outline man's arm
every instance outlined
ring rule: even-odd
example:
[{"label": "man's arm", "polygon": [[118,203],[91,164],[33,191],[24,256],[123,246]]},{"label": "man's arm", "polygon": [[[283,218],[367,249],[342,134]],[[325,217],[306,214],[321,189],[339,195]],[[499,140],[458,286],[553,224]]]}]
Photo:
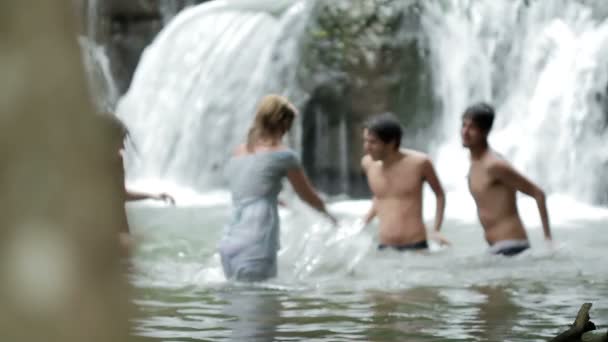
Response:
[{"label": "man's arm", "polygon": [[126,190],[126,200],[129,201],[134,201],[146,199],[152,199],[171,202],[170,203],[174,206],[175,202],[174,198],[170,195],[165,193],[155,194],[146,193],[133,191],[129,190]]},{"label": "man's arm", "polygon": [[439,233],[443,222],[445,209],[445,202],[446,202],[444,190],[432,164],[431,160],[427,158],[423,164],[423,175],[424,179],[430,186],[436,197],[436,209],[433,233],[433,238],[441,244],[449,245],[450,244],[448,240]]},{"label": "man's arm", "polygon": [[509,186],[532,197],[536,200],[537,205],[540,215],[544,233],[545,239],[550,240],[552,239],[547,208],[546,205],[546,197],[544,191],[539,187],[520,173],[505,161],[500,160],[493,163],[488,169],[489,174]]},{"label": "man's arm", "polygon": [[[373,220],[377,213],[376,208],[376,200],[377,202],[376,196],[372,197],[372,204],[368,212],[364,217],[363,219],[364,225],[367,225]],[[361,166],[366,176],[371,163],[373,163],[373,161],[370,156],[366,154],[362,157],[361,162]]]},{"label": "man's arm", "polygon": [[375,196],[372,200],[372,204],[369,211],[368,212],[363,219],[364,225],[368,225],[373,219],[376,215],[377,214],[376,209],[376,199]]},{"label": "man's arm", "polygon": [[366,155],[363,156],[361,160],[361,167],[365,174],[367,174],[368,169],[370,165],[373,161],[370,156],[366,154]]},{"label": "man's arm", "polygon": [[436,197],[436,209],[434,225],[434,231],[439,232],[443,221],[445,208],[445,194],[443,188],[437,175],[430,159],[425,159],[423,166],[423,175],[424,179],[430,186]]}]

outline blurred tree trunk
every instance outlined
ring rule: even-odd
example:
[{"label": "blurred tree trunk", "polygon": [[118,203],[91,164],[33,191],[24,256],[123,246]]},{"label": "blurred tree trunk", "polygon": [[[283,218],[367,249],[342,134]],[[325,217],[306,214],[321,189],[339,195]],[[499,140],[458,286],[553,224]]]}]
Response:
[{"label": "blurred tree trunk", "polygon": [[41,1],[32,6],[29,2],[6,0],[0,2],[0,154],[0,286],[0,336],[2,341],[85,341],[116,342],[129,340],[129,320],[131,312],[127,282],[121,264],[116,233],[127,225],[121,190],[123,186],[116,160],[118,142],[110,125],[104,125],[104,118],[94,114],[86,87],[82,63],[76,37],[77,25],[72,1]]}]

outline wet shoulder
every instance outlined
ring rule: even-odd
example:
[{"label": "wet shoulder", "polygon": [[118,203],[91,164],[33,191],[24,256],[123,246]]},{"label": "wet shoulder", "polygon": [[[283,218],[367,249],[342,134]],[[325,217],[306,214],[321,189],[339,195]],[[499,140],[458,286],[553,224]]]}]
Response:
[{"label": "wet shoulder", "polygon": [[419,151],[402,149],[401,151],[404,155],[403,162],[405,164],[409,167],[413,167],[422,168],[427,163],[431,162],[431,161],[428,155],[424,153]]},{"label": "wet shoulder", "polygon": [[501,154],[494,152],[490,153],[487,153],[484,157],[482,161],[481,165],[485,170],[486,172],[491,173],[504,169],[511,168],[510,164]]},{"label": "wet shoulder", "polygon": [[500,155],[493,153],[488,153],[483,158],[483,159],[471,165],[471,172],[475,177],[474,181],[476,181],[484,185],[484,188],[494,188],[498,186],[500,187],[504,186],[501,180],[505,174],[508,174],[512,168],[509,162]]}]

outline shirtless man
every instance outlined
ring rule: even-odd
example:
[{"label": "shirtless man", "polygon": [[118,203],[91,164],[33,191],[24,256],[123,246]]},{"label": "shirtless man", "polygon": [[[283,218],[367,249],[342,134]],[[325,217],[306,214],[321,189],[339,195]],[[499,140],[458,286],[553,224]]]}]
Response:
[{"label": "shirtless man", "polygon": [[466,109],[462,117],[462,126],[461,133],[463,146],[470,150],[471,164],[469,174],[469,188],[477,206],[478,216],[485,233],[485,237],[490,246],[490,253],[510,256],[518,254],[530,247],[527,235],[519,215],[516,202],[516,192],[520,191],[534,198],[538,207],[546,240],[551,241],[551,234],[544,193],[539,187],[517,171],[506,161],[490,148],[487,138],[492,127],[495,115],[493,107],[484,103],[477,103]]},{"label": "shirtless man", "polygon": [[442,244],[448,244],[447,240],[439,233],[443,219],[445,204],[445,197],[443,189],[430,159],[424,153],[399,148],[402,135],[402,129],[396,118],[390,114],[383,114],[370,120],[364,132],[364,150],[366,154],[362,159],[362,167],[366,174],[370,188],[374,196],[372,207],[364,220],[367,225],[377,214],[379,221],[379,249],[392,248],[399,250],[419,250],[428,248],[426,227],[423,222],[422,211],[422,193],[424,181],[428,182],[435,194],[437,202],[433,234],[431,238],[438,240]]}]

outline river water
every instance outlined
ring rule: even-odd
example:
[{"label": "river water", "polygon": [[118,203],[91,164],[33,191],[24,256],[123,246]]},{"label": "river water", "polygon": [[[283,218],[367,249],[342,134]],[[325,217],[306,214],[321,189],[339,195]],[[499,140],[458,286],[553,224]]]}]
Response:
[{"label": "river water", "polygon": [[[566,199],[553,197],[549,200],[550,211],[556,213],[553,219],[554,245],[545,244],[532,201],[521,200],[520,209],[528,228],[533,249],[511,258],[488,255],[481,229],[471,214],[469,199],[451,193],[447,204],[455,202],[442,229],[454,245],[446,249],[433,245],[429,253],[380,252],[376,250],[376,228],[374,224],[362,231],[358,220],[369,203],[353,201],[334,202],[330,208],[340,216],[340,227],[333,228],[297,201],[291,201],[282,212],[283,231],[278,278],[254,285],[228,282],[224,279],[215,247],[230,208],[225,205],[225,194],[210,195],[206,205],[170,207],[145,202],[129,204],[130,220],[139,243],[133,262],[132,282],[136,288],[135,302],[140,313],[134,324],[134,334],[162,341],[418,341],[543,341],[563,330],[572,322],[581,304],[588,301],[594,304],[591,315],[598,324],[606,323],[608,316],[608,277],[606,257],[608,210],[573,204]],[[424,216],[432,211],[432,205],[428,205]]]}]

